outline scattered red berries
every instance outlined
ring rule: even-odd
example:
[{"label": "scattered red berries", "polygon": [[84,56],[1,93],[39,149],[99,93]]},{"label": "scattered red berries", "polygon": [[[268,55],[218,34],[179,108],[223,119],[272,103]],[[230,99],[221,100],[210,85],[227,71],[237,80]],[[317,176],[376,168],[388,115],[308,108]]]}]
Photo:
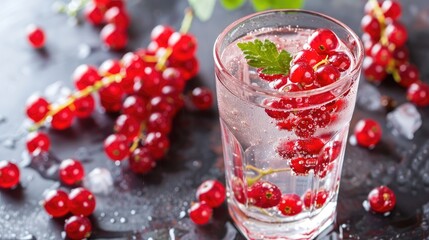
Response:
[{"label": "scattered red berries", "polygon": [[209,206],[213,208],[219,207],[224,201],[226,197],[226,192],[225,188],[222,183],[216,180],[207,180],[202,183],[198,188],[196,193],[196,197],[200,202],[204,202]]},{"label": "scattered red berries", "polygon": [[80,240],[85,239],[91,236],[92,226],[91,222],[90,221],[87,217],[81,216],[72,216],[65,221],[64,230],[68,238],[69,238],[73,240]]},{"label": "scattered red berries", "polygon": [[377,213],[384,213],[389,212],[395,207],[396,203],[396,197],[394,193],[391,189],[386,186],[380,186],[378,187],[373,189],[368,195],[368,200],[371,210],[372,210]]},{"label": "scattered red berries", "polygon": [[49,151],[51,143],[49,138],[48,135],[42,132],[32,132],[27,135],[26,143],[27,149],[27,151],[31,154],[35,153],[36,151],[45,152]]},{"label": "scattered red berries", "polygon": [[66,159],[61,162],[59,169],[59,175],[61,182],[67,185],[74,185],[82,181],[85,174],[83,166],[81,162],[73,159]]},{"label": "scattered red berries", "polygon": [[19,183],[20,179],[20,171],[17,165],[11,162],[5,160],[1,160],[3,161],[0,161],[0,188],[7,189],[13,188],[14,187]]},{"label": "scattered red berries", "polygon": [[359,145],[364,147],[371,148],[375,146],[381,139],[382,135],[382,130],[380,125],[375,121],[371,119],[361,119],[356,125],[354,130],[354,134]]},{"label": "scattered red berries", "polygon": [[191,220],[196,224],[201,225],[207,224],[211,219],[213,213],[213,209],[205,203],[203,202],[196,202],[198,203],[193,203],[191,207],[188,212]]},{"label": "scattered red berries", "polygon": [[75,215],[80,216],[87,216],[91,215],[94,211],[96,206],[96,200],[94,195],[88,190],[84,188],[75,188],[70,192],[69,197],[70,202],[69,203],[70,212]]},{"label": "scattered red berries", "polygon": [[32,47],[37,49],[40,48],[44,47],[45,43],[45,34],[42,28],[32,24],[27,27],[27,39],[29,43]]},{"label": "scattered red berries", "polygon": [[45,210],[50,216],[55,217],[60,217],[64,216],[69,213],[69,201],[68,194],[65,192],[61,190],[50,190],[45,196],[45,198],[42,204]]},{"label": "scattered red berries", "polygon": [[205,87],[197,87],[192,90],[191,95],[191,100],[194,107],[199,110],[207,110],[211,108],[213,103],[213,95],[210,89],[209,89]]}]

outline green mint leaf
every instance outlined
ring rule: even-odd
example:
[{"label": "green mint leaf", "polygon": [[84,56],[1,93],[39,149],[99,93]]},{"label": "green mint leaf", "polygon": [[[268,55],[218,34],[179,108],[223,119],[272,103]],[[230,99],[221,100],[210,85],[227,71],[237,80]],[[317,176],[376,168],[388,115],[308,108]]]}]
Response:
[{"label": "green mint leaf", "polygon": [[189,5],[193,8],[195,15],[202,21],[207,21],[211,16],[213,12],[216,0],[188,0]]},{"label": "green mint leaf", "polygon": [[245,0],[220,0],[221,5],[226,9],[229,10],[234,10],[242,6],[245,2]]},{"label": "green mint leaf", "polygon": [[284,50],[278,51],[276,45],[272,42],[267,39],[265,39],[263,43],[261,40],[255,39],[257,40],[238,43],[237,45],[242,51],[246,59],[249,66],[257,68],[263,68],[262,73],[271,75],[276,74],[281,74],[286,75],[289,73],[290,65],[290,61],[292,60],[292,56],[288,52]]},{"label": "green mint leaf", "polygon": [[271,8],[276,9],[283,9],[287,8],[290,9],[297,9],[302,8],[302,7],[304,4],[304,0],[270,0],[271,4]]},{"label": "green mint leaf", "polygon": [[269,9],[271,6],[270,0],[251,0],[251,2],[255,11],[261,11]]}]

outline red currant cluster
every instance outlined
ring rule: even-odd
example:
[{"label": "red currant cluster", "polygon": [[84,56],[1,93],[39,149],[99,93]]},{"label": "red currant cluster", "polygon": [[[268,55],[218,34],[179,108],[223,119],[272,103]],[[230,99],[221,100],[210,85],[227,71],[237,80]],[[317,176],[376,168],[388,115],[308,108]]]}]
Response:
[{"label": "red currant cluster", "polygon": [[409,62],[409,51],[405,44],[407,40],[408,36],[405,26],[398,21],[402,11],[401,5],[395,0],[387,0],[381,1],[373,0],[369,0],[365,7],[365,15],[361,22],[361,26],[364,33],[362,37],[364,44],[366,57],[363,64],[363,70],[365,75],[368,80],[378,83],[382,82],[386,78],[387,74],[392,74],[395,81],[401,86],[407,88],[407,99],[418,106],[429,106],[429,85],[421,81],[419,71],[416,66]]},{"label": "red currant cluster", "polygon": [[192,204],[192,205],[188,212],[191,220],[196,224],[201,225],[207,224],[210,220],[213,212],[213,208],[219,207],[224,201],[226,197],[226,192],[225,188],[222,183],[216,180],[206,180],[199,186],[196,193],[196,197],[198,200],[198,202]]},{"label": "red currant cluster", "polygon": [[42,204],[47,214],[55,218],[64,217],[70,213],[74,215],[65,221],[64,228],[68,238],[78,240],[88,238],[91,234],[92,226],[90,221],[87,217],[94,212],[96,205],[96,201],[95,197],[91,192],[84,188],[75,188],[68,195],[65,191],[57,189],[47,192],[43,201]]}]

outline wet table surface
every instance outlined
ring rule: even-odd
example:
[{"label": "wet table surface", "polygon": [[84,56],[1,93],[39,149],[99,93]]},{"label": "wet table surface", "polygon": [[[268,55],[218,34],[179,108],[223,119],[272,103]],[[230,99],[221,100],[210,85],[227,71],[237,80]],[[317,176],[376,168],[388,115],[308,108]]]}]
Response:
[{"label": "wet table surface", "polygon": [[[67,86],[71,86],[70,75],[77,66],[84,63],[98,65],[108,58],[118,58],[125,52],[110,52],[100,46],[99,30],[86,23],[76,26],[64,15],[57,14],[52,11],[53,0],[7,0],[2,2],[0,30],[0,53],[1,90],[0,113],[0,158],[13,160],[23,165],[20,186],[14,190],[0,191],[0,239],[62,239],[63,219],[50,219],[39,205],[43,192],[47,189],[58,187],[58,183],[49,171],[50,167],[55,167],[60,159],[74,157],[83,161],[87,173],[96,167],[108,169],[114,178],[113,187],[105,194],[97,194],[97,209],[91,218],[95,228],[92,239],[244,239],[231,222],[225,205],[215,210],[213,223],[199,228],[191,223],[186,212],[194,198],[196,187],[204,180],[210,178],[224,179],[218,116],[215,105],[212,110],[204,113],[183,110],[176,118],[171,138],[172,146],[166,158],[148,175],[141,177],[131,174],[124,165],[117,166],[106,158],[102,150],[102,140],[112,132],[112,122],[115,118],[97,111],[90,119],[76,122],[71,129],[61,132],[49,130],[53,146],[49,155],[34,159],[30,164],[23,154],[24,142],[21,136],[24,118],[23,109],[27,97],[33,92],[42,91],[50,84],[60,81]],[[337,223],[319,239],[337,239],[341,236],[345,239],[424,239],[429,237],[429,170],[428,109],[418,109],[424,122],[412,141],[394,135],[386,125],[386,110],[367,111],[367,104],[358,104],[351,126],[363,117],[372,117],[382,123],[384,132],[381,144],[370,150],[348,145],[339,195]],[[151,29],[158,24],[170,24],[178,29],[187,1],[129,0],[127,6],[133,19],[129,33],[131,41],[127,50],[147,46]],[[190,30],[199,40],[198,57],[201,63],[199,76],[189,82],[188,87],[204,85],[214,89],[212,46],[217,35],[232,21],[253,12],[249,4],[237,11],[227,12],[217,4],[213,17],[207,22],[195,21]],[[422,80],[429,82],[429,69],[426,65],[429,59],[429,3],[425,0],[405,1],[402,20],[408,29],[411,58],[421,71]],[[337,18],[359,33],[359,25],[363,10],[364,1],[346,0],[307,0],[305,9],[318,11]],[[384,183],[394,189],[398,199],[396,209],[387,217],[372,214],[365,211],[362,204],[371,188]],[[25,26],[30,23],[40,24],[47,32],[47,48],[41,51],[32,50],[25,41]],[[392,83],[392,78],[377,89],[381,94],[391,96],[399,103],[406,102],[404,90]]]}]

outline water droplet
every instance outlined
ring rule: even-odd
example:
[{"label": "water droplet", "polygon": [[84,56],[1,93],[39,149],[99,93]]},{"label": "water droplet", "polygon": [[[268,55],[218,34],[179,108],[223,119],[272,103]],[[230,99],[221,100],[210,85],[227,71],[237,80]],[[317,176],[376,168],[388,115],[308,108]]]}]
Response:
[{"label": "water droplet", "polygon": [[350,145],[355,146],[357,145],[357,140],[355,136],[353,135],[351,135],[349,139],[349,141]]},{"label": "water droplet", "polygon": [[366,211],[370,211],[370,205],[368,201],[366,200],[364,201],[363,201],[362,205],[365,210]]},{"label": "water droplet", "polygon": [[16,140],[11,138],[7,138],[9,139],[5,139],[3,142],[3,146],[10,149],[14,149],[16,146]]},{"label": "water droplet", "polygon": [[175,192],[179,192],[180,190],[180,188],[179,187],[175,187],[174,190]]},{"label": "water droplet", "polygon": [[136,210],[131,210],[130,213],[131,215],[135,215],[136,214]]},{"label": "water droplet", "polygon": [[186,206],[184,207],[188,206],[189,203],[185,201],[184,203],[183,201],[183,206]]},{"label": "water droplet", "polygon": [[120,214],[116,211],[112,214],[114,214],[114,216],[118,216]]},{"label": "water droplet", "polygon": [[117,221],[113,218],[111,218],[110,220],[110,224],[111,222],[112,224],[116,222]]},{"label": "water droplet", "polygon": [[91,53],[92,49],[91,48],[88,44],[80,44],[78,48],[78,56],[79,58],[84,59],[88,57]]},{"label": "water droplet", "polygon": [[116,166],[120,166],[121,165],[121,161],[116,161],[114,163]]},{"label": "water droplet", "polygon": [[182,219],[186,216],[186,212],[185,211],[181,211],[179,215],[179,218]]},{"label": "water droplet", "polygon": [[103,218],[107,215],[103,212],[101,214],[100,212],[100,217]]},{"label": "water droplet", "polygon": [[152,221],[152,216],[149,216],[147,217],[148,221]]},{"label": "water droplet", "polygon": [[196,168],[200,168],[202,165],[201,161],[198,161],[196,160],[192,162],[192,165]]},{"label": "water droplet", "polygon": [[121,222],[119,223],[124,223],[128,220],[125,219],[127,218],[121,217],[119,221]]},{"label": "water droplet", "polygon": [[176,229],[172,228],[168,230],[170,231],[169,232],[170,240],[175,240],[175,230]]}]

